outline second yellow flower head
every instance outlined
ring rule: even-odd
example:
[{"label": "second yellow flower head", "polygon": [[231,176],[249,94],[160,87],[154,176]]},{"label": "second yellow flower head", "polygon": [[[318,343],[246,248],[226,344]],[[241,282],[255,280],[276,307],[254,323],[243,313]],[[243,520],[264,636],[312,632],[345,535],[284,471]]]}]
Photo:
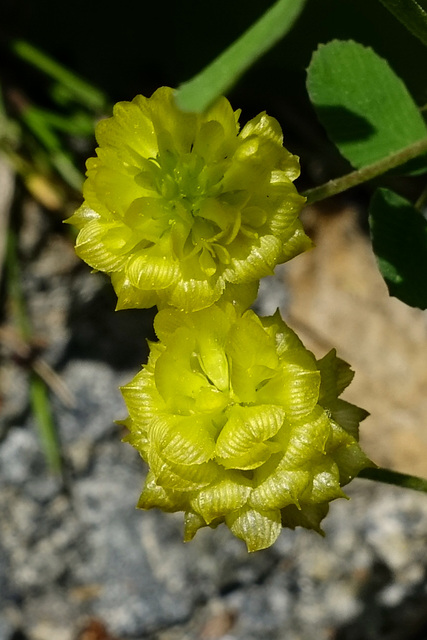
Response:
[{"label": "second yellow flower head", "polygon": [[140,452],[150,468],[139,504],[143,509],[155,508],[185,512],[185,539],[190,540],[199,528],[225,523],[234,535],[246,541],[249,552],[272,546],[283,527],[302,526],[320,531],[320,523],[327,513],[329,502],[344,495],[341,488],[370,463],[358,445],[358,427],[366,412],[338,397],[354,377],[350,367],[332,352],[317,361],[277,313],[273,317],[259,318],[251,309],[241,314],[231,303],[187,314],[171,308],[158,312],[154,324],[159,341],[152,344],[148,363],[122,391],[129,413],[125,423],[130,432],[126,439]]}]

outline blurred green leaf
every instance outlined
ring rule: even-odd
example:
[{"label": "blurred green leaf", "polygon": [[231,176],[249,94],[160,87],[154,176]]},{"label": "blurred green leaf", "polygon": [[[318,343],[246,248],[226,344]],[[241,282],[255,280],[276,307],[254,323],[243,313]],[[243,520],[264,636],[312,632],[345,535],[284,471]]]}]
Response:
[{"label": "blurred green leaf", "polygon": [[414,35],[426,45],[427,45],[427,13],[419,4],[416,0],[381,0],[382,4]]},{"label": "blurred green leaf", "polygon": [[[320,46],[313,56],[308,70],[307,85],[308,92],[319,119],[325,128],[330,138],[337,146],[342,154],[357,169],[378,161],[427,136],[427,128],[421,114],[401,79],[395,74],[386,61],[369,48],[352,41],[333,41],[325,45]],[[427,170],[427,160],[423,164]]]},{"label": "blurred green leaf", "polygon": [[55,130],[63,132],[69,135],[83,137],[94,137],[94,127],[95,125],[94,118],[85,111],[75,111],[69,115],[65,116],[55,112],[42,109],[38,109],[39,113],[43,116],[45,123]]},{"label": "blurred green leaf", "polygon": [[21,112],[21,118],[34,135],[41,143],[49,153],[49,160],[64,180],[73,188],[80,192],[83,184],[84,178],[80,171],[76,168],[71,157],[63,148],[62,142],[46,117],[46,112],[33,106],[29,106]]},{"label": "blurred green leaf", "polygon": [[221,95],[225,94],[230,88],[249,67],[280,40],[290,29],[302,10],[306,0],[278,0],[273,6],[264,13],[258,21],[202,71],[193,78],[179,86],[176,96],[177,103],[180,108],[187,111],[201,112],[207,108],[211,102]]},{"label": "blurred green leaf", "polygon": [[15,40],[12,45],[12,51],[27,62],[31,64],[56,81],[65,88],[69,96],[84,106],[97,112],[103,111],[107,103],[105,95],[100,91],[87,82],[82,79],[49,56],[27,42],[22,40]]},{"label": "blurred green leaf", "polygon": [[378,189],[371,200],[370,209],[370,224],[373,248],[380,270],[387,285],[390,295],[394,296],[409,305],[423,309],[427,309],[427,221],[419,211],[408,201],[394,192],[387,189]]}]

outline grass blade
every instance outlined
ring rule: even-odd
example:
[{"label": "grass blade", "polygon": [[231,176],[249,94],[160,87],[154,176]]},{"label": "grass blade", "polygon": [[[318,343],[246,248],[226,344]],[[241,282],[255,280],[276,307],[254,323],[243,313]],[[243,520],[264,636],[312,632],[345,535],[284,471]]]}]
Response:
[{"label": "grass blade", "polygon": [[12,44],[12,49],[15,54],[67,88],[76,100],[88,108],[97,111],[102,111],[107,103],[106,98],[103,93],[57,62],[52,58],[24,40],[15,40]]},{"label": "grass blade", "polygon": [[302,10],[306,0],[279,0],[268,10],[263,14],[259,20],[203,70],[192,79],[179,86],[176,96],[176,101],[179,107],[186,111],[202,112],[219,96],[227,93],[230,88],[251,65],[278,42],[290,29]]}]

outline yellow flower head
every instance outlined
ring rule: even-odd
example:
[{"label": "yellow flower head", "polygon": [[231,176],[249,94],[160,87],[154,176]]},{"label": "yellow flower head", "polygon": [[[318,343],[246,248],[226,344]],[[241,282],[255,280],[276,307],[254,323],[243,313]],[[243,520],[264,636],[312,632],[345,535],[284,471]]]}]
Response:
[{"label": "yellow flower head", "polygon": [[122,391],[130,416],[125,422],[130,432],[127,439],[143,456],[150,468],[138,507],[185,512],[185,540],[191,539],[199,528],[225,522],[234,534],[245,541],[250,552],[266,548],[276,540],[283,526],[294,528],[298,525],[318,530],[331,500],[345,495],[340,488],[370,463],[358,445],[358,426],[366,412],[338,398],[353,376],[349,366],[331,352],[318,362],[304,347],[296,335],[278,315],[260,319],[251,310],[241,313],[230,303],[191,313],[170,308],[160,311],[155,320],[155,329],[160,341],[152,344],[148,364]]},{"label": "yellow flower head", "polygon": [[198,310],[209,306],[219,299],[230,284],[254,283],[264,276],[272,273],[273,268],[309,247],[310,243],[297,217],[305,200],[297,192],[292,181],[299,176],[299,160],[284,148],[281,128],[276,120],[262,112],[239,131],[238,116],[225,98],[220,98],[205,114],[183,113],[175,106],[172,88],[162,87],[149,98],[138,96],[130,102],[121,102],[114,107],[114,116],[97,124],[97,157],[88,160],[83,206],[68,220],[80,229],[75,250],[93,268],[110,274],[118,299],[118,308],[162,306],[171,305],[187,311]]}]

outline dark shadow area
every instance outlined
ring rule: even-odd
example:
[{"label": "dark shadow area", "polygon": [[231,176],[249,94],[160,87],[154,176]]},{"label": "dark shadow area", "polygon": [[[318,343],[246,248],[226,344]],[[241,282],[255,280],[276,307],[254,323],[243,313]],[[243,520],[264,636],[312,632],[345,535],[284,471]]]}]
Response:
[{"label": "dark shadow area", "polygon": [[73,358],[98,360],[104,362],[116,370],[120,370],[139,367],[146,362],[148,353],[147,340],[156,340],[153,328],[153,321],[156,309],[141,309],[123,310],[119,313],[114,311],[117,300],[110,283],[106,281],[104,286],[87,302],[73,304],[68,322],[72,333],[71,339],[63,356],[61,365]]},{"label": "dark shadow area", "polygon": [[21,631],[22,630],[18,630],[14,632],[10,638],[10,640],[28,640],[28,636]]},{"label": "dark shadow area", "polygon": [[316,112],[319,119],[328,131],[333,131],[333,136],[334,140],[337,144],[361,141],[369,138],[375,134],[375,128],[363,117],[341,106],[316,106]]},{"label": "dark shadow area", "polygon": [[401,199],[393,193],[379,190],[374,196],[371,203],[370,218],[374,251],[376,255],[384,278],[390,293],[411,306],[425,309],[427,305],[427,299],[425,287],[425,280],[427,272],[427,224],[424,216],[408,202]]},{"label": "dark shadow area", "polygon": [[425,580],[414,586],[398,606],[392,608],[378,602],[380,593],[386,586],[392,586],[392,581],[389,569],[380,564],[377,584],[370,583],[367,588],[360,593],[360,599],[363,603],[363,609],[360,615],[351,623],[340,628],[334,636],[334,640],[427,640],[427,595],[425,589]]}]

